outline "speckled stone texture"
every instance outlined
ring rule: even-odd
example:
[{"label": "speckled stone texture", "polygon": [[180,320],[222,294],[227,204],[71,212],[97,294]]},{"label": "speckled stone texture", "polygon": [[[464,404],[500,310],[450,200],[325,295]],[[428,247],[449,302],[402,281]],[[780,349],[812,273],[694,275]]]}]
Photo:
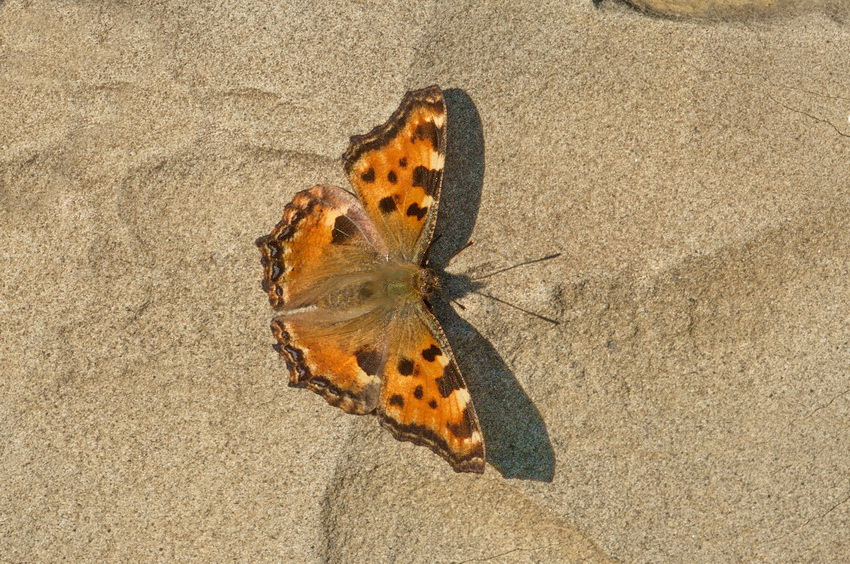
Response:
[{"label": "speckled stone texture", "polygon": [[[1,562],[661,562],[850,562],[850,122],[850,13],[845,3],[787,2],[765,17],[665,20],[614,2],[349,1],[311,7],[296,2],[109,1],[4,0],[0,5],[0,536]],[[477,244],[457,257],[449,270],[477,276],[555,252],[561,257],[483,278],[481,291],[561,322],[556,326],[472,293],[461,299],[466,311],[439,310],[476,402],[491,459],[484,476],[460,475],[427,449],[397,442],[370,417],[348,416],[312,393],[288,388],[286,370],[273,349],[255,239],[269,231],[294,193],[315,184],[346,185],[339,157],[353,136],[388,118],[406,90],[437,83],[445,90],[450,119],[441,253],[444,258],[471,236]]]}]

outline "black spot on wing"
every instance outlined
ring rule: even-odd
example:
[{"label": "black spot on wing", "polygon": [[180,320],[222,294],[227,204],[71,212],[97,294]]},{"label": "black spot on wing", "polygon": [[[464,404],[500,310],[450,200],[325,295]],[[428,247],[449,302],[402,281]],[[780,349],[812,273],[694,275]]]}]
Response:
[{"label": "black spot on wing", "polygon": [[436,152],[442,152],[441,142],[442,138],[441,130],[431,121],[425,121],[419,124],[418,124],[414,132],[412,141],[415,142],[418,140],[428,140]]},{"label": "black spot on wing", "polygon": [[387,176],[388,181],[394,185],[397,181],[397,176],[395,172],[396,171],[390,170]]},{"label": "black spot on wing", "polygon": [[340,215],[335,220],[332,238],[332,244],[343,244],[353,237],[357,232],[357,227],[351,219],[346,215]]},{"label": "black spot on wing", "polygon": [[407,161],[406,157],[404,157],[399,160],[399,166],[402,168],[406,168],[407,164]]},{"label": "black spot on wing", "polygon": [[395,200],[392,196],[387,196],[379,201],[378,205],[381,212],[385,215],[390,213],[396,210],[397,206]]},{"label": "black spot on wing", "polygon": [[472,419],[471,419],[468,405],[462,413],[461,420],[457,423],[448,423],[447,427],[454,436],[460,438],[467,438],[471,436],[473,431]]},{"label": "black spot on wing", "polygon": [[412,375],[414,371],[414,364],[412,360],[406,358],[402,358],[399,362],[397,367],[398,371],[401,375],[408,376]]},{"label": "black spot on wing", "polygon": [[412,203],[408,208],[406,212],[407,216],[415,217],[419,220],[422,220],[425,215],[427,214],[428,208],[427,206],[421,207],[416,203]]},{"label": "black spot on wing", "polygon": [[393,394],[389,399],[389,404],[394,406],[403,407],[404,405],[404,400],[402,396],[397,394]]},{"label": "black spot on wing", "polygon": [[417,386],[414,391],[414,396],[418,399],[422,399],[423,395],[423,390],[422,386]]},{"label": "black spot on wing", "polygon": [[374,182],[375,178],[375,173],[374,168],[369,168],[367,171],[361,174],[361,179],[366,182],[370,183]]},{"label": "black spot on wing", "polygon": [[380,366],[380,355],[377,350],[364,347],[358,350],[355,354],[358,365],[367,375],[376,375]]},{"label": "black spot on wing", "polygon": [[429,407],[433,408],[431,409],[436,409],[438,405],[437,401],[435,399],[431,399],[428,403]]},{"label": "black spot on wing", "polygon": [[422,187],[426,194],[433,196],[440,184],[442,172],[441,170],[433,170],[419,164],[413,171],[412,182],[413,186]]},{"label": "black spot on wing", "polygon": [[437,356],[442,355],[442,351],[439,347],[435,345],[431,345],[428,349],[423,349],[422,354],[423,358],[429,362],[434,362]]},{"label": "black spot on wing", "polygon": [[440,395],[445,398],[452,394],[454,390],[465,388],[459,373],[453,364],[449,363],[445,368],[442,376],[436,379],[436,381]]}]

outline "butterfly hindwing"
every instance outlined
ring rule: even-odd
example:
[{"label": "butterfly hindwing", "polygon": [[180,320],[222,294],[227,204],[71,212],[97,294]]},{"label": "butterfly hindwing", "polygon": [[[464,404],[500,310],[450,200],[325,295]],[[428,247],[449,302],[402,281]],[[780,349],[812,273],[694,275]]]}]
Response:
[{"label": "butterfly hindwing", "polygon": [[351,144],[343,156],[345,172],[368,213],[385,239],[392,255],[419,264],[433,234],[441,188],[446,146],[446,111],[441,90],[436,85],[407,93],[400,106],[387,122],[376,127],[369,134],[351,137]]},{"label": "butterfly hindwing", "polygon": [[391,345],[388,350],[386,364],[382,372],[383,381],[379,409],[380,422],[398,439],[427,446],[448,461],[456,471],[483,472],[485,456],[483,437],[470,394],[454,358],[451,348],[436,320],[423,304],[406,315],[400,316],[392,328]]},{"label": "butterfly hindwing", "polygon": [[[328,338],[329,326],[298,316],[279,316],[272,321],[272,331],[277,341],[274,347],[285,361],[290,372],[289,385],[293,387],[305,387],[320,395],[329,403],[349,413],[364,414],[373,412],[377,408],[381,385],[379,372],[384,360],[385,348],[382,344],[382,335],[375,330],[381,322],[375,318],[377,311],[349,321],[347,338]],[[331,326],[338,332],[340,328]]]}]

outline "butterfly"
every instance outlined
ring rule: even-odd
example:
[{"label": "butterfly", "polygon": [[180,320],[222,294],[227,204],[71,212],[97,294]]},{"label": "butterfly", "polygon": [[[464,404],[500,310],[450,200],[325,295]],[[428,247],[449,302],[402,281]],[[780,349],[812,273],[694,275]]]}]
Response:
[{"label": "butterfly", "polygon": [[264,273],[262,286],[278,316],[270,323],[276,348],[289,370],[289,386],[306,388],[322,396],[328,403],[352,414],[373,414],[396,439],[430,447],[458,472],[484,472],[485,445],[473,402],[444,332],[428,302],[440,289],[440,277],[428,267],[427,254],[434,235],[439,205],[445,156],[447,116],[442,92],[437,85],[407,93],[388,121],[364,135],[353,136],[342,158],[344,170],[355,193],[337,187],[320,185],[297,193],[284,209],[282,218],[269,235],[257,239]]}]

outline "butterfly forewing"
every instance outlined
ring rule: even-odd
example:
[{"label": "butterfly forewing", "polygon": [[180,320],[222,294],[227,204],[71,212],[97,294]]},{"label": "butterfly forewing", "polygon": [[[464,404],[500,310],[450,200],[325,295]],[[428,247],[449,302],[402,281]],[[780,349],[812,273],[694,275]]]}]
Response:
[{"label": "butterfly forewing", "polygon": [[324,292],[326,286],[336,284],[336,279],[341,275],[367,270],[387,252],[383,240],[355,197],[340,188],[329,186],[316,186],[310,189],[299,192],[285,208],[282,218],[270,235],[259,238],[256,243],[261,252],[264,275],[262,285],[274,309],[295,308],[313,304]]},{"label": "butterfly forewing", "polygon": [[352,137],[350,146],[343,156],[343,164],[349,180],[386,241],[392,256],[419,264],[433,234],[440,194],[445,156],[446,114],[442,93],[438,87],[433,86],[406,94],[398,109],[387,122],[376,127],[369,134]]}]

